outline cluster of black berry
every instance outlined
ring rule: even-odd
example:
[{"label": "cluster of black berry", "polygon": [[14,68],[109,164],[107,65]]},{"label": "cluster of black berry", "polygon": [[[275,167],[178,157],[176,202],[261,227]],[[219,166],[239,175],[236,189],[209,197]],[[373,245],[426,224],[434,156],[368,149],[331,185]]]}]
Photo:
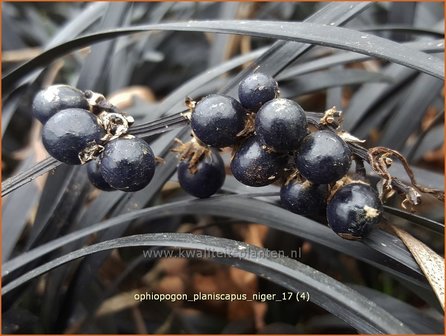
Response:
[{"label": "cluster of black berry", "polygon": [[352,162],[352,154],[346,142],[332,130],[324,129],[309,131],[306,114],[299,104],[294,101],[279,97],[278,83],[271,77],[261,73],[253,73],[242,81],[239,86],[239,101],[229,96],[212,94],[201,99],[198,103],[192,102],[190,118],[193,135],[192,141],[186,144],[182,144],[175,150],[181,153],[178,178],[183,189],[197,197],[208,197],[220,189],[223,184],[225,174],[222,159],[214,148],[233,147],[233,155],[230,168],[234,177],[245,185],[256,187],[266,186],[282,178],[281,202],[290,211],[307,216],[315,216],[324,213],[331,228],[343,238],[352,239],[362,238],[380,221],[382,213],[382,204],[375,190],[364,182],[335,183],[346,175]]},{"label": "cluster of black berry", "polygon": [[[282,204],[291,211],[306,216],[317,216],[324,213],[331,228],[342,237],[349,239],[358,239],[363,237],[381,220],[382,204],[376,192],[366,182],[337,182],[347,174],[352,161],[352,154],[346,142],[331,129],[320,129],[310,132],[305,111],[294,101],[279,97],[278,83],[271,77],[261,73],[253,73],[239,84],[239,101],[229,96],[214,94],[208,95],[197,102],[189,101],[190,112],[185,115],[190,120],[193,133],[192,140],[182,144],[173,150],[179,153],[178,180],[183,189],[195,197],[204,198],[211,196],[221,188],[225,179],[225,165],[217,149],[232,147],[233,155],[230,168],[234,177],[245,185],[256,187],[266,186],[280,179],[283,181],[280,195]],[[144,141],[128,134],[128,128],[133,122],[133,118],[119,111],[101,95],[90,91],[83,92],[67,85],[53,85],[38,93],[33,102],[33,114],[44,124],[42,135],[43,143],[49,154],[59,161],[72,165],[88,163],[88,176],[93,185],[102,190],[138,191],[148,185],[154,174],[156,161],[150,146]]]},{"label": "cluster of black berry", "polygon": [[154,155],[149,145],[141,139],[135,138],[127,133],[128,128],[133,122],[133,118],[116,110],[114,106],[108,103],[102,95],[89,91],[84,92],[67,85],[52,85],[38,93],[34,99],[32,109],[34,116],[43,124],[42,137],[43,144],[50,155],[56,159],[66,164],[75,165],[87,163],[88,176],[92,184],[99,189],[107,191],[116,190],[129,191],[137,191],[148,185],[154,174],[156,163]]}]

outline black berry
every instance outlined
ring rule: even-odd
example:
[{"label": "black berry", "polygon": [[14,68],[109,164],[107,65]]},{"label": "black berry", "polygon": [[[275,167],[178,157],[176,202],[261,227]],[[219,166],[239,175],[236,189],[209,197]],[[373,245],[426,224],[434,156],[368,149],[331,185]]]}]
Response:
[{"label": "black berry", "polygon": [[203,98],[197,104],[191,117],[191,126],[195,134],[204,144],[219,148],[233,145],[237,141],[236,137],[239,132],[243,130],[244,126],[246,113],[238,101],[231,97],[222,95],[213,94]]},{"label": "black berry", "polygon": [[225,172],[224,163],[219,153],[214,151],[204,154],[200,161],[194,166],[190,167],[190,161],[180,161],[178,168],[178,179],[181,186],[185,191],[194,196],[200,198],[206,198],[216,193],[223,185],[225,178]]},{"label": "black berry", "polygon": [[251,111],[256,111],[266,102],[275,98],[278,92],[278,84],[272,77],[262,73],[254,73],[246,77],[240,84],[238,91],[239,99],[242,105],[247,109]]},{"label": "black berry", "polygon": [[32,108],[32,112],[35,118],[37,118],[43,124],[56,113],[64,109],[71,108],[77,108],[89,110],[89,104],[82,91],[67,85],[52,85],[45,89],[38,92],[33,101]]},{"label": "black berry", "polygon": [[348,171],[351,164],[351,152],[346,143],[337,135],[330,131],[317,131],[306,136],[301,142],[295,155],[295,160],[296,166],[302,176],[311,182],[318,184],[328,184],[336,181],[345,175]]},{"label": "black berry", "polygon": [[111,191],[116,190],[108,184],[104,179],[101,173],[100,168],[100,161],[98,160],[93,160],[87,163],[87,171],[88,177],[91,183],[98,189],[105,191]]},{"label": "black berry", "polygon": [[43,127],[42,136],[42,140],[45,147],[49,154],[59,161],[69,164],[81,164],[79,157],[80,152],[89,146],[100,143],[100,139],[104,136],[105,132],[99,125],[96,117],[87,110],[76,108],[69,108],[61,111],[57,113],[48,120]]},{"label": "black berry", "polygon": [[264,104],[257,113],[255,123],[256,133],[260,141],[276,151],[289,151],[297,149],[301,141],[307,134],[307,122],[304,110],[295,102],[291,100],[283,98],[276,98]]},{"label": "black berry", "polygon": [[275,181],[280,177],[284,167],[287,162],[287,158],[283,155],[269,151],[263,148],[261,143],[254,137],[247,139],[236,152],[231,163],[231,171],[236,179],[246,185],[257,187],[269,185]]},{"label": "black berry", "polygon": [[316,215],[325,214],[326,208],[326,202],[328,195],[328,187],[326,184],[318,185],[313,184],[307,181],[300,183],[295,180],[282,186],[280,193],[280,197],[282,205],[289,210],[295,213],[305,216],[311,215],[316,216]]},{"label": "black berry", "polygon": [[152,179],[155,171],[156,161],[152,149],[144,140],[137,138],[128,139],[124,138],[119,138],[109,142],[101,155],[101,173],[105,181],[114,188],[122,191],[131,192],[140,190],[147,186]]},{"label": "black berry", "polygon": [[337,234],[346,239],[359,239],[365,237],[381,220],[383,209],[382,204],[375,190],[369,186],[362,183],[351,183],[337,190],[333,197],[329,202],[327,208],[327,220],[329,225]]}]

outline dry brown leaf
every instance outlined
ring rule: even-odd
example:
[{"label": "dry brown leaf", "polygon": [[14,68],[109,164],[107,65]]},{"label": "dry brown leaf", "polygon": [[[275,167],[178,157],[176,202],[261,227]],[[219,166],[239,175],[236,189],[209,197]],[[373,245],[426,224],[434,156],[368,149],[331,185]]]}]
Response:
[{"label": "dry brown leaf", "polygon": [[184,271],[188,261],[187,259],[179,258],[167,258],[159,260],[156,266],[153,267],[150,272],[146,273],[141,279],[142,283],[148,286],[154,286],[159,283],[160,280],[165,276],[171,276],[184,274]]},{"label": "dry brown leaf", "polygon": [[125,268],[125,265],[120,256],[118,250],[113,250],[109,259],[108,257],[106,261],[99,269],[100,277],[105,285],[112,285],[115,279],[121,275]]},{"label": "dry brown leaf", "polygon": [[424,131],[428,128],[431,127],[433,122],[435,121],[437,113],[438,113],[437,109],[433,106],[430,106],[426,111],[424,116],[421,122],[421,130]]},{"label": "dry brown leaf", "polygon": [[444,288],[445,281],[444,274],[445,270],[444,265],[444,259],[423,243],[402,229],[392,226],[393,229],[397,235],[404,243],[407,247],[425,275],[438,298],[444,310],[445,303],[444,298],[445,293]]},{"label": "dry brown leaf", "polygon": [[5,51],[3,51],[2,56],[2,62],[24,62],[29,60],[37,56],[42,52],[42,48],[24,48],[24,49]]},{"label": "dry brown leaf", "polygon": [[257,278],[255,274],[236,268],[230,268],[229,270],[231,278],[237,286],[240,289],[244,289],[246,292],[253,293],[257,290],[257,282],[256,280]]},{"label": "dry brown leaf", "polygon": [[[257,276],[253,273],[249,272],[236,268],[230,268],[229,270],[232,280],[237,284],[238,288],[242,289],[250,295],[257,291]],[[251,224],[245,228],[244,236],[244,241],[249,244],[261,247],[263,247],[263,242],[267,232],[267,227],[263,225],[255,224]]]},{"label": "dry brown leaf", "polygon": [[144,293],[145,289],[138,288],[140,289],[135,289],[127,292],[123,292],[108,299],[104,301],[98,309],[96,313],[97,317],[103,316],[115,313],[135,306],[139,304],[139,301],[135,300],[134,296],[135,294]]},{"label": "dry brown leaf", "polygon": [[133,106],[134,101],[133,100],[135,96],[147,102],[152,102],[156,101],[156,98],[152,91],[148,87],[140,86],[131,86],[115,92],[107,97],[110,103],[114,105],[120,109],[125,109]]},{"label": "dry brown leaf", "polygon": [[423,160],[430,164],[438,166],[440,168],[444,166],[444,147],[441,147],[435,150],[431,150],[427,152],[423,155]]},{"label": "dry brown leaf", "polygon": [[141,312],[137,306],[133,306],[132,309],[132,314],[135,325],[136,330],[138,334],[148,334],[148,331],[146,327],[144,319]]},{"label": "dry brown leaf", "polygon": [[264,328],[266,324],[265,321],[265,317],[267,312],[268,306],[266,303],[258,302],[254,302],[253,304],[255,325],[257,330],[260,330]]},{"label": "dry brown leaf", "polygon": [[160,281],[156,288],[156,292],[170,294],[181,294],[185,293],[185,285],[183,279],[179,276],[172,276],[168,275],[164,277],[160,280]]},{"label": "dry brown leaf", "polygon": [[[191,283],[190,294],[203,293],[207,294],[218,293],[228,293],[228,291],[220,285],[219,280],[224,279],[228,282],[228,276],[221,271],[217,271],[216,274],[208,275],[204,275],[196,273],[192,275],[192,279]],[[198,309],[202,311],[212,312],[214,314],[226,314],[228,302],[220,300],[204,300],[199,302],[199,306]]]}]

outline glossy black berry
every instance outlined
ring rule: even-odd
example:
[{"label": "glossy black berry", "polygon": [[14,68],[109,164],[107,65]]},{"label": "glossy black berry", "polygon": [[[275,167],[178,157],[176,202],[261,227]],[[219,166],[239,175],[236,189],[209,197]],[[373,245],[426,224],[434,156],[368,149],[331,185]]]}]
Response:
[{"label": "glossy black berry", "polygon": [[178,179],[181,186],[185,191],[194,196],[200,198],[206,198],[216,193],[223,185],[225,178],[225,172],[224,163],[219,153],[215,151],[213,151],[208,154],[204,154],[203,156],[196,166],[192,167],[189,167],[189,161],[180,161],[178,168]]},{"label": "glossy black berry", "polygon": [[38,92],[33,101],[32,108],[32,112],[35,118],[37,118],[43,124],[56,113],[64,109],[71,108],[77,108],[89,110],[89,104],[82,91],[67,85],[52,85],[45,89]]},{"label": "glossy black berry", "polygon": [[349,170],[351,163],[351,152],[346,143],[337,135],[330,131],[317,131],[306,136],[301,142],[295,155],[295,164],[301,175],[311,182],[318,184],[329,184],[336,181],[345,175]]},{"label": "glossy black berry", "polygon": [[100,168],[100,161],[98,160],[93,160],[87,163],[87,171],[88,177],[91,183],[98,189],[105,191],[111,191],[116,190],[108,184],[104,179],[101,173]]},{"label": "glossy black berry", "polygon": [[43,127],[42,134],[42,140],[45,147],[49,154],[59,161],[69,164],[81,164],[79,157],[79,153],[89,146],[95,143],[99,144],[101,139],[105,134],[104,130],[99,125],[96,117],[87,110],[75,108],[69,108],[61,111],[57,113],[48,120]]},{"label": "glossy black berry", "polygon": [[196,136],[205,144],[214,147],[220,148],[230,146],[235,144],[237,135],[244,127],[246,113],[238,101],[231,97],[222,95],[213,94],[203,98],[197,104],[191,117],[191,126]]},{"label": "glossy black berry", "polygon": [[307,182],[299,183],[296,181],[292,181],[287,184],[283,185],[280,192],[280,197],[282,205],[289,210],[293,212],[304,216],[313,215],[325,214],[328,194],[328,185],[325,184],[321,185],[317,185]]},{"label": "glossy black berry", "polygon": [[340,236],[347,239],[359,239],[365,237],[380,221],[382,217],[383,207],[376,191],[369,186],[362,183],[351,183],[337,190],[333,197],[329,202],[327,208],[327,220],[330,227]]},{"label": "glossy black berry", "polygon": [[256,137],[251,137],[244,142],[236,152],[231,162],[231,170],[233,175],[237,180],[246,185],[256,187],[265,186],[270,184],[277,180],[280,177],[284,167],[287,162],[287,158],[283,155],[269,151],[263,148],[261,144]]},{"label": "glossy black berry", "polygon": [[152,179],[155,171],[156,161],[152,149],[144,140],[137,138],[128,139],[124,138],[119,138],[109,142],[105,147],[101,155],[101,173],[105,181],[111,186],[116,189],[128,192],[138,191],[147,186]]},{"label": "glossy black berry", "polygon": [[270,76],[262,73],[253,73],[245,78],[240,84],[238,91],[239,99],[242,105],[247,109],[251,111],[256,111],[265,103],[275,98],[278,92],[278,85],[276,81]]},{"label": "glossy black berry", "polygon": [[295,102],[291,100],[283,98],[276,98],[264,104],[257,113],[255,121],[256,134],[261,142],[276,151],[289,151],[297,149],[301,141],[307,134],[307,122],[304,110]]}]

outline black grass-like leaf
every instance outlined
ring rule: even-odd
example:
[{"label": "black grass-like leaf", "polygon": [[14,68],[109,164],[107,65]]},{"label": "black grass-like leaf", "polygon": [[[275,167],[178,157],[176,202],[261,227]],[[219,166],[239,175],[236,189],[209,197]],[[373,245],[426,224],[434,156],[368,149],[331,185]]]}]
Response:
[{"label": "black grass-like leaf", "polygon": [[[38,186],[34,183],[26,184],[26,187],[20,189],[14,194],[3,200],[2,207],[2,235],[9,238],[2,241],[2,261],[9,259],[10,255],[18,241],[26,225],[31,212],[39,199],[40,194]],[[33,165],[35,161],[34,155],[31,155],[22,162],[20,169],[25,169],[31,165]]]},{"label": "black grass-like leaf", "polygon": [[[103,242],[75,251],[35,268],[2,288],[3,295],[32,279],[70,261],[92,254],[111,249],[126,247],[149,246],[167,246],[177,248],[213,251],[216,256],[216,260],[257,274],[271,280],[290,290],[297,292],[309,292],[312,301],[328,311],[346,321],[360,332],[365,333],[411,333],[410,329],[387,312],[372,302],[350,288],[300,262],[287,258],[270,258],[264,248],[258,248],[248,244],[222,238],[178,233],[158,233],[125,237]],[[252,253],[267,256],[258,258],[247,258],[242,251],[247,249]]]},{"label": "black grass-like leaf", "polygon": [[[296,97],[313,92],[335,87],[341,87],[351,85],[356,85],[373,82],[392,82],[392,79],[382,74],[356,69],[346,69],[342,70],[333,70],[317,72],[299,76],[289,84],[284,83],[281,87],[281,93],[286,97]],[[342,105],[336,104],[335,105],[340,106]]]},{"label": "black grass-like leaf", "polygon": [[[273,46],[263,55],[256,60],[256,62],[236,76],[232,81],[222,88],[221,92],[227,94],[235,94],[236,87],[240,81],[255,69],[272,76],[276,76],[287,66],[292,62],[300,57],[307,51],[313,47],[311,44],[307,44],[290,41],[279,41],[275,42]],[[329,23],[332,26],[339,26],[349,21],[371,5],[371,2],[356,2],[352,3],[340,2],[332,2],[325,5],[310,16],[306,18],[304,22],[327,24]]]},{"label": "black grass-like leaf", "polygon": [[[417,265],[410,254],[396,237],[380,234],[378,239],[371,239],[369,244],[377,244],[378,253],[368,248],[362,243],[343,240],[334,234],[329,228],[311,220],[294,214],[273,204],[258,200],[248,198],[254,196],[258,197],[266,195],[256,193],[237,196],[236,195],[209,198],[205,200],[193,200],[183,201],[131,212],[58,238],[50,243],[40,246],[9,261],[3,265],[2,274],[7,275],[33,260],[71,242],[87,236],[92,233],[112,227],[127,223],[138,218],[152,219],[183,214],[195,214],[210,215],[235,218],[246,221],[257,221],[276,229],[284,231],[357,258],[421,286],[425,286],[425,282]],[[386,248],[379,246],[381,237],[387,238],[386,243]]]},{"label": "black grass-like leaf", "polygon": [[[288,79],[294,77],[332,67],[339,65],[342,65],[355,62],[370,60],[371,56],[349,52],[342,52],[332,55],[323,57],[298,64],[294,66],[291,66],[280,73],[277,77],[278,80]],[[406,46],[427,53],[444,53],[444,47],[443,40],[436,40],[434,41],[426,41],[406,42],[402,44]]]},{"label": "black grass-like leaf", "polygon": [[[281,249],[288,240],[311,248],[304,255],[304,263],[328,273],[321,274],[293,261],[226,258],[215,261],[251,271],[272,281],[259,281],[259,291],[284,287],[293,290],[309,287],[329,314],[313,316],[312,309],[301,311],[300,304],[288,312],[287,305],[268,303],[268,315],[288,319],[312,333],[330,332],[395,333],[441,333],[443,329],[436,316],[428,318],[419,307],[441,310],[424,275],[400,239],[381,230],[375,230],[366,240],[355,242],[342,240],[325,225],[291,213],[279,206],[278,185],[257,188],[245,187],[228,174],[221,193],[204,200],[193,199],[175,186],[177,159],[171,150],[175,136],[184,141],[190,140],[190,129],[181,113],[185,109],[184,98],[189,96],[197,100],[203,95],[216,92],[236,96],[239,80],[254,71],[263,71],[279,80],[282,95],[296,98],[314,112],[334,104],[344,108],[344,127],[357,136],[378,142],[383,140],[374,130],[384,130],[389,143],[395,144],[417,164],[425,151],[440,147],[444,139],[438,136],[442,121],[437,115],[429,128],[418,129],[419,121],[427,119],[426,108],[440,112],[443,104],[438,94],[443,72],[441,56],[444,52],[442,4],[428,3],[404,5],[358,2],[257,4],[246,7],[240,4],[177,3],[93,4],[58,4],[47,9],[37,4],[5,4],[6,17],[15,23],[10,36],[16,35],[22,47],[29,41],[42,45],[46,52],[8,73],[3,80],[4,115],[1,122],[7,157],[16,150],[14,140],[22,97],[30,97],[56,73],[53,61],[91,44],[91,54],[71,53],[58,75],[57,81],[106,93],[135,85],[142,85],[153,92],[159,101],[134,104],[129,110],[137,121],[130,132],[145,139],[165,162],[157,167],[156,176],[147,188],[136,193],[94,191],[87,181],[84,167],[68,167],[50,158],[18,173],[2,183],[2,195],[7,195],[4,204],[4,231],[11,239],[3,244],[4,258],[2,278],[4,289],[4,333],[18,326],[20,333],[46,332],[115,333],[124,330],[143,332],[129,321],[127,311],[99,318],[96,309],[121,288],[134,288],[133,272],[153,272],[159,267],[157,258],[146,259],[132,254],[144,245],[156,251],[188,247],[205,249],[231,247],[237,254],[244,243],[214,237],[169,233],[184,228],[184,223],[198,223],[187,228],[188,232],[203,231],[210,235],[241,239],[239,234],[252,229],[251,223],[266,224],[269,233],[264,246]],[[151,327],[150,333],[161,330],[203,333],[212,325],[213,332],[235,330],[241,332],[256,331],[252,321],[236,329],[220,316],[200,314],[190,320],[177,310],[175,324],[169,327],[171,307],[157,315],[159,305],[138,306],[140,312],[155,317],[149,324],[138,324],[138,328]],[[391,206],[385,206],[386,218],[408,221],[408,230],[417,230],[439,250],[444,229],[439,208],[426,203],[423,215],[415,215]],[[443,189],[444,176],[424,161],[424,168],[413,167],[419,184]],[[130,246],[114,255],[122,272],[119,277],[110,278],[99,269],[108,271],[111,251],[122,246]],[[49,175],[44,189],[30,195],[35,185],[26,183],[56,168],[55,174]],[[407,183],[407,175],[401,165],[394,161],[391,174]],[[394,138],[401,126],[395,124],[413,114],[414,118],[398,139]],[[352,292],[333,279],[364,284]],[[45,273],[45,291],[37,291],[42,282],[32,281],[40,271]],[[21,15],[38,28],[28,34],[26,26],[17,19]],[[154,235],[128,236],[135,234],[162,231],[164,236]],[[231,20],[245,16],[266,22]],[[37,297],[40,303],[38,313],[30,304]],[[371,182],[375,183],[377,177],[366,167]],[[309,111],[309,117],[318,120],[321,115]],[[243,36],[243,43],[239,44],[233,34]],[[429,96],[425,101],[409,104],[410,98],[414,101]],[[27,208],[19,215],[14,215],[22,206]],[[27,284],[12,289],[25,279]],[[12,157],[13,165],[22,158]],[[222,51],[227,46],[229,59]],[[349,22],[348,29],[338,27]],[[306,268],[310,279],[304,278]],[[199,321],[207,318],[206,326]]]},{"label": "black grass-like leaf", "polygon": [[402,149],[409,136],[418,129],[424,115],[427,109],[435,98],[441,94],[443,88],[444,82],[440,80],[435,79],[430,76],[424,75],[420,75],[413,84],[409,90],[407,97],[399,108],[397,113],[394,113],[389,121],[388,125],[404,125],[404,127],[398,132],[388,126],[384,128],[382,136],[380,140],[380,145],[398,150]]},{"label": "black grass-like leaf", "polygon": [[2,185],[2,197],[6,195],[15,190],[21,186],[50,171],[62,164],[53,158],[49,157],[33,166],[32,168],[22,172],[5,181]]},{"label": "black grass-like leaf", "polygon": [[384,205],[385,211],[391,214],[407,220],[411,223],[413,223],[439,234],[444,235],[444,223],[437,222],[428,218],[404,211],[400,209],[389,206]]},{"label": "black grass-like leaf", "polygon": [[392,311],[394,315],[408,326],[417,334],[431,333],[438,334],[443,333],[444,327],[442,322],[440,322],[438,315],[430,316],[420,309],[418,309],[398,299],[379,291],[368,288],[364,286],[355,285],[351,285],[351,287],[363,295],[372,300],[379,306],[380,306],[387,310]]},{"label": "black grass-like leaf", "polygon": [[18,80],[31,71],[48,64],[53,60],[69,52],[90,44],[133,33],[158,30],[196,31],[239,34],[244,33],[259,37],[284,39],[332,47],[357,52],[387,60],[413,68],[439,78],[444,79],[444,67],[440,59],[407,48],[400,44],[372,35],[348,29],[305,22],[299,23],[282,23],[262,21],[211,21],[207,22],[191,21],[186,23],[172,23],[129,28],[123,28],[85,36],[70,41],[46,51],[37,57],[4,76],[2,80],[4,87],[9,88]]}]

